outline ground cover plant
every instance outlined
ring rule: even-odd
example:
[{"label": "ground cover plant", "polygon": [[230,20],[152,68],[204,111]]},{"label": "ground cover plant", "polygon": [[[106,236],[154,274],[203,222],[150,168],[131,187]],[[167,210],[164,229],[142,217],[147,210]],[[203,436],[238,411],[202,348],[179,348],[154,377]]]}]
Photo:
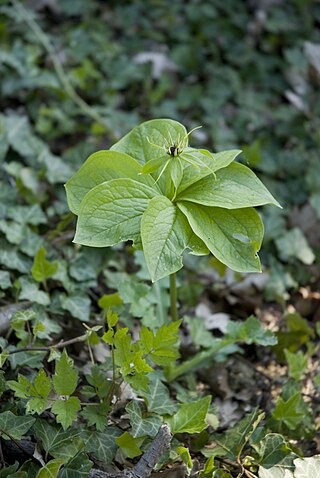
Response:
[{"label": "ground cover plant", "polygon": [[[129,3],[73,0],[22,3],[15,0],[0,3],[0,81],[1,101],[0,132],[0,395],[0,476],[29,477],[123,476],[123,470],[132,477],[154,476],[233,477],[298,477],[319,475],[318,447],[319,383],[319,270],[318,93],[319,5],[315,2],[274,3],[227,0],[223,2],[177,1],[169,6],[156,0],[146,12],[144,0]],[[138,183],[148,200],[138,212],[144,219],[141,230],[133,223],[127,238],[124,231],[113,229],[101,248],[72,243],[76,226],[62,185],[67,182],[69,205],[78,216],[78,243],[89,240],[81,206],[84,191],[72,198],[72,190],[83,170],[88,197],[95,201],[92,189],[103,187],[98,162],[111,164],[116,156],[124,166],[103,179],[113,185]],[[284,208],[269,206],[258,208],[266,230],[260,254],[263,273],[246,275],[243,270],[260,268],[255,255],[261,245],[261,225],[255,238],[246,228],[231,234],[232,247],[246,257],[245,265],[218,253],[220,249],[198,225],[199,211],[220,210],[229,217],[251,207],[274,201],[251,172],[246,174],[256,197],[246,196],[237,177],[252,168]],[[178,241],[163,229],[155,230],[154,215],[177,217]],[[154,136],[144,121],[156,117],[176,119]],[[198,202],[204,192],[193,187],[198,183],[224,185],[208,197],[209,205]],[[194,211],[192,241],[194,256],[186,237],[186,209]],[[134,139],[141,122],[147,162]],[[160,235],[165,246],[160,262],[154,258]],[[180,320],[172,321],[168,313],[178,303]],[[88,182],[91,161],[98,181]],[[229,196],[223,194],[236,186],[242,193]],[[254,224],[262,224],[253,211]]]}]

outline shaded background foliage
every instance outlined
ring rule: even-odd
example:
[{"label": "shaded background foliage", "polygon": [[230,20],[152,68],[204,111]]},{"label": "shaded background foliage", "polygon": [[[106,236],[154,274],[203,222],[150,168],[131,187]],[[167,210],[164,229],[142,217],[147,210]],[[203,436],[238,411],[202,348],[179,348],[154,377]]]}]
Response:
[{"label": "shaded background foliage", "polygon": [[[2,307],[17,302],[31,301],[36,314],[29,318],[38,339],[45,341],[63,332],[65,338],[73,337],[81,322],[89,322],[90,312],[98,311],[97,300],[107,291],[117,291],[126,306],[122,319],[129,324],[132,316],[143,317],[144,324],[152,327],[156,316],[164,324],[167,281],[151,286],[143,282],[147,277],[140,252],[133,256],[130,246],[118,246],[108,251],[73,247],[74,218],[68,211],[63,185],[91,153],[99,149],[105,149],[139,122],[156,117],[170,117],[182,122],[189,129],[199,125],[204,127],[193,134],[191,144],[215,151],[242,147],[244,152],[240,160],[254,169],[285,209],[261,208],[266,230],[261,261],[270,275],[264,290],[265,299],[285,304],[301,286],[315,292],[319,284],[320,246],[320,183],[319,179],[320,107],[320,4],[312,0],[259,0],[165,1],[31,0],[24,3],[26,12],[14,1],[0,3],[0,84],[1,104],[0,127],[0,295]],[[312,330],[300,322],[301,329],[290,329],[292,336],[279,336],[279,358],[284,361],[282,349],[288,342],[293,353],[312,336]],[[186,258],[187,270],[180,275],[192,280],[196,270],[212,275],[213,266],[228,278],[228,273],[214,260],[206,258]],[[31,273],[35,257],[42,245],[46,248],[48,258],[59,265],[46,279]],[[180,298],[186,308],[197,305],[204,284],[196,281],[190,290],[185,282],[180,288]],[[41,367],[43,354],[31,356],[22,352],[9,357],[11,367]],[[313,303],[301,313],[314,322],[320,317],[318,303]],[[28,337],[16,326],[16,336],[27,344]],[[1,315],[0,330],[7,320]],[[244,279],[236,275],[232,280]],[[6,345],[2,336],[0,345]]]}]

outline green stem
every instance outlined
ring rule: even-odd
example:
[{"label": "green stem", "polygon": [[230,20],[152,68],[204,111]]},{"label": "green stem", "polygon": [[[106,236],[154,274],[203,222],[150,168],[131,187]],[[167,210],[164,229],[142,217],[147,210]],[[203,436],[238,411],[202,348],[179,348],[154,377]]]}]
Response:
[{"label": "green stem", "polygon": [[172,321],[178,321],[177,298],[176,277],[176,273],[174,273],[170,275],[170,307],[171,317]]}]

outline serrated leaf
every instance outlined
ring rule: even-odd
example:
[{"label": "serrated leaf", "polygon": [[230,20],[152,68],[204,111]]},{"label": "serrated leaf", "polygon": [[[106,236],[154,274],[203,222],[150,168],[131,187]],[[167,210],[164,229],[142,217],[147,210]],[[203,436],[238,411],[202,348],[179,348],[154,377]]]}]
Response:
[{"label": "serrated leaf", "polygon": [[251,344],[254,343],[265,346],[272,346],[277,344],[277,339],[274,333],[267,329],[263,328],[261,322],[254,316],[250,316],[243,322],[239,322],[229,321],[227,325],[227,336],[237,341],[243,341],[247,344]]},{"label": "serrated leaf", "polygon": [[95,425],[98,432],[102,432],[105,428],[107,424],[108,420],[108,413],[110,410],[110,406],[108,402],[104,402],[96,405],[89,404],[91,405],[84,407],[80,415],[83,416],[87,422],[88,426]]},{"label": "serrated leaf", "polygon": [[277,401],[276,406],[272,413],[273,418],[277,420],[282,421],[290,430],[295,430],[300,423],[304,420],[305,416],[305,412],[300,405],[302,400],[300,391],[296,393],[287,400],[285,402],[282,397],[279,397]]},{"label": "serrated leaf", "polygon": [[212,397],[208,396],[204,398],[197,401],[184,404],[180,405],[178,410],[176,414],[166,420],[170,427],[172,434],[183,433],[199,433],[204,430],[208,426],[205,420],[206,416],[208,412]]},{"label": "serrated leaf", "polygon": [[164,155],[164,153],[167,149],[167,140],[170,144],[172,139],[176,144],[186,136],[187,132],[183,125],[171,119],[156,119],[154,120],[146,121],[133,129],[110,148],[114,151],[120,151],[128,154],[137,160],[142,165],[152,158],[158,158]]},{"label": "serrated leaf", "polygon": [[260,262],[257,253],[261,246],[264,231],[263,224],[257,212],[253,208],[229,210],[220,208],[204,206],[186,202],[182,203],[178,202],[178,206],[186,216],[192,229],[198,237],[200,237],[209,249],[220,261],[235,271],[244,272],[256,272],[261,270]]},{"label": "serrated leaf", "polygon": [[75,390],[77,385],[78,377],[78,371],[74,368],[72,359],[68,357],[66,350],[64,349],[60,359],[56,362],[55,373],[53,377],[53,382],[54,388],[57,394],[65,396],[71,395]]},{"label": "serrated leaf", "polygon": [[280,206],[263,184],[250,169],[243,165],[238,163],[233,163],[227,167],[219,170],[216,174],[216,179],[211,175],[204,178],[194,183],[177,196],[177,201],[189,201],[208,206],[220,207],[230,209],[245,208],[267,204],[272,204]]},{"label": "serrated leaf", "polygon": [[74,242],[85,245],[97,247],[104,247],[114,245],[120,242],[131,240],[136,240],[140,233],[140,224],[142,215],[148,205],[150,199],[160,194],[158,191],[131,179],[115,179],[103,183],[97,186],[87,193],[81,204],[79,214]]},{"label": "serrated leaf", "polygon": [[63,465],[63,461],[59,459],[53,459],[48,462],[43,468],[41,468],[36,476],[36,478],[56,478],[62,465]]},{"label": "serrated leaf", "polygon": [[162,422],[160,418],[155,416],[151,416],[143,417],[143,407],[141,403],[136,401],[132,401],[126,406],[126,410],[130,416],[130,421],[132,429],[131,433],[134,438],[139,437],[146,436],[155,437],[158,432]]},{"label": "serrated leaf", "polygon": [[116,438],[122,434],[122,430],[115,427],[108,427],[102,432],[95,432],[89,433],[89,437],[86,443],[86,451],[89,453],[93,453],[97,459],[102,461],[106,464],[110,464],[112,461],[117,451],[118,447],[116,442]]},{"label": "serrated leaf", "polygon": [[59,266],[57,261],[51,262],[45,259],[47,252],[45,248],[41,247],[37,253],[35,257],[33,265],[31,270],[33,278],[39,282],[45,282],[49,278],[53,276],[57,271]]},{"label": "serrated leaf", "polygon": [[77,412],[81,409],[80,400],[76,397],[70,397],[65,400],[63,399],[55,401],[51,408],[52,412],[56,415],[56,419],[57,423],[60,423],[65,431],[73,422],[77,417]]},{"label": "serrated leaf", "polygon": [[155,335],[153,343],[152,350],[150,356],[153,362],[159,365],[166,365],[170,364],[174,360],[178,358],[180,354],[178,349],[179,339],[179,328],[181,324],[181,320],[170,323],[162,325],[158,330]]},{"label": "serrated leaf", "polygon": [[3,439],[8,440],[12,438],[16,440],[20,440],[28,431],[34,423],[36,419],[32,417],[28,416],[18,416],[14,415],[11,411],[6,411],[0,414],[0,434]]},{"label": "serrated leaf", "polygon": [[116,442],[119,447],[127,458],[133,458],[141,455],[142,453],[140,446],[143,440],[143,438],[135,438],[127,432],[124,432],[120,437],[116,438]]},{"label": "serrated leaf", "polygon": [[148,206],[143,214],[141,221],[141,236],[144,253],[148,269],[153,282],[162,278],[181,269],[183,265],[182,260],[182,253],[187,248],[192,232],[188,223],[185,217],[181,212],[169,199],[164,196],[159,196],[150,200]]},{"label": "serrated leaf", "polygon": [[288,375],[296,380],[300,380],[303,377],[308,365],[308,356],[302,353],[304,352],[300,351],[299,351],[295,353],[291,352],[287,349],[285,349],[284,352],[287,361],[289,366],[289,370]]},{"label": "serrated leaf", "polygon": [[120,178],[129,178],[141,183],[141,188],[145,185],[154,186],[155,182],[152,178],[140,176],[141,167],[137,161],[128,155],[115,151],[99,151],[92,154],[72,178],[65,184],[69,209],[76,214],[79,214],[81,202],[87,193],[96,186],[104,182]]}]

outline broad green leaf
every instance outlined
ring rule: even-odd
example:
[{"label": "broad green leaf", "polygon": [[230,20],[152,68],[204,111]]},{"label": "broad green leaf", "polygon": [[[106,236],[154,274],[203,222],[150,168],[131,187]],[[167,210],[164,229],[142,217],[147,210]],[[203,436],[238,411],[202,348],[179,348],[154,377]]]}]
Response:
[{"label": "broad green leaf", "polygon": [[295,394],[286,401],[284,401],[282,397],[279,397],[277,401],[276,406],[272,413],[273,418],[277,420],[282,421],[289,429],[294,430],[300,425],[303,421],[305,417],[305,412],[301,406],[301,394],[299,391]]},{"label": "broad green leaf", "polygon": [[149,416],[143,417],[143,407],[141,403],[137,401],[132,401],[126,406],[126,410],[130,416],[130,422],[132,429],[131,433],[134,438],[146,436],[155,437],[158,432],[161,425],[162,421],[160,417],[154,416]]},{"label": "broad green leaf", "polygon": [[62,352],[60,360],[56,361],[55,374],[53,377],[53,383],[55,391],[57,394],[65,396],[71,395],[75,390],[77,385],[78,377],[78,371],[73,365],[73,360],[68,357],[66,350]]},{"label": "broad green leaf", "polygon": [[0,478],[8,478],[8,476],[14,476],[16,473],[19,466],[19,463],[16,461],[14,464],[1,469],[0,470]]},{"label": "broad green leaf", "polygon": [[174,401],[170,398],[168,390],[166,386],[158,379],[155,380],[150,383],[150,390],[142,392],[141,395],[145,398],[147,405],[148,410],[162,416],[167,414],[171,415],[176,412],[177,406]]},{"label": "broad green leaf", "polygon": [[145,163],[141,170],[141,173],[144,174],[150,174],[156,171],[161,167],[159,166],[164,166],[164,165],[168,159],[168,156],[161,156],[158,158],[152,159]]},{"label": "broad green leaf", "polygon": [[259,259],[257,253],[261,246],[264,231],[263,224],[257,212],[253,208],[230,210],[205,206],[185,202],[177,203],[181,210],[186,216],[192,229],[197,236],[201,238],[210,251],[223,263],[232,269],[239,272],[260,272],[261,268]]},{"label": "broad green leaf", "polygon": [[[212,177],[212,173],[206,168],[198,168],[190,164],[184,165],[183,177],[180,185],[178,190],[178,194],[181,193],[190,186],[205,177],[210,176]],[[207,157],[204,155],[201,156],[202,161],[206,163],[214,172],[227,166],[242,152],[239,150],[230,150],[213,154],[211,153],[212,158]]]},{"label": "broad green leaf", "polygon": [[62,465],[63,465],[63,461],[59,459],[52,459],[42,468],[41,469],[36,476],[36,478],[56,478]]},{"label": "broad green leaf", "polygon": [[41,247],[37,253],[35,257],[33,266],[31,271],[34,279],[39,282],[44,282],[51,277],[57,272],[58,268],[58,261],[51,262],[45,259],[47,252],[45,248]]},{"label": "broad green leaf", "polygon": [[182,260],[182,253],[187,248],[192,231],[185,217],[181,212],[169,199],[164,196],[159,196],[150,200],[149,204],[142,216],[141,225],[141,235],[144,253],[148,269],[150,273],[152,281],[154,282],[164,277],[181,269],[183,265]]},{"label": "broad green leaf", "polygon": [[51,410],[56,415],[56,419],[57,423],[60,423],[65,431],[73,422],[77,417],[77,413],[81,408],[80,401],[78,397],[70,397],[67,399],[56,400],[53,404]]},{"label": "broad green leaf", "polygon": [[130,458],[134,458],[141,455],[142,453],[140,446],[143,440],[143,438],[139,437],[140,438],[135,438],[130,434],[128,432],[124,432],[120,437],[116,438],[116,442],[126,457]]},{"label": "broad green leaf", "polygon": [[50,425],[47,420],[41,419],[38,418],[33,428],[37,437],[40,439],[43,447],[46,452],[55,458],[61,459],[66,463],[78,453],[84,446],[82,439],[80,437],[80,431],[75,428],[70,428],[69,430],[65,431],[59,426]]},{"label": "broad green leaf", "polygon": [[28,416],[18,416],[14,415],[11,411],[6,411],[0,414],[0,435],[3,439],[8,440],[12,438],[16,440],[20,440],[28,431],[34,423],[36,419],[32,417]]},{"label": "broad green leaf", "polygon": [[74,242],[85,245],[97,247],[104,247],[114,245],[120,242],[137,239],[140,233],[140,224],[142,215],[147,207],[150,199],[160,194],[157,190],[141,184],[131,179],[115,179],[110,181],[102,183],[94,188],[86,195],[81,204]]},{"label": "broad green leaf", "polygon": [[21,288],[20,291],[19,298],[20,300],[25,299],[36,303],[45,306],[50,304],[50,297],[48,293],[39,289],[39,285],[30,277],[22,276],[19,280],[19,284]]},{"label": "broad green leaf", "polygon": [[116,442],[116,438],[122,435],[122,431],[118,428],[109,426],[102,432],[89,432],[88,436],[88,440],[86,442],[86,452],[93,453],[98,460],[102,461],[106,464],[110,464],[112,461],[117,451],[118,447]]},{"label": "broad green leaf", "polygon": [[216,174],[216,179],[211,175],[207,176],[191,185],[177,196],[177,201],[189,201],[200,204],[231,209],[245,208],[267,204],[272,204],[280,206],[262,183],[250,169],[243,165],[238,163],[234,163],[220,170]]},{"label": "broad green leaf", "polygon": [[64,465],[63,469],[59,472],[59,478],[87,478],[91,469],[93,465],[93,462],[89,460],[85,453],[79,453]]},{"label": "broad green leaf", "polygon": [[119,178],[130,178],[142,184],[141,188],[145,185],[152,187],[156,187],[153,178],[147,177],[141,175],[141,167],[137,161],[128,155],[115,151],[99,151],[92,154],[72,178],[65,185],[66,189],[68,204],[71,211],[78,215],[80,210],[80,205],[82,200],[89,191],[98,185],[104,182]]},{"label": "broad green leaf", "polygon": [[265,414],[260,412],[257,408],[255,410],[244,418],[232,428],[230,428],[223,434],[216,433],[212,435],[212,438],[217,445],[213,448],[203,449],[202,452],[206,457],[215,456],[226,456],[232,460],[237,460],[240,456],[244,447],[259,424],[264,417]]},{"label": "broad green leaf", "polygon": [[211,395],[197,401],[184,404],[181,404],[176,414],[166,420],[166,421],[170,427],[172,434],[183,433],[199,433],[205,429],[208,425],[205,420],[208,412],[211,401]]},{"label": "broad green leaf", "polygon": [[290,447],[283,436],[279,434],[273,433],[269,433],[257,444],[251,444],[258,454],[258,456],[255,460],[258,464],[268,469],[276,465],[286,467],[292,466],[294,455]]},{"label": "broad green leaf", "polygon": [[169,146],[173,146],[173,143],[177,144],[185,138],[187,134],[185,127],[181,124],[171,119],[156,119],[154,120],[146,121],[133,129],[110,148],[113,151],[119,151],[128,154],[137,160],[143,165],[149,160],[163,156],[168,149]]}]

